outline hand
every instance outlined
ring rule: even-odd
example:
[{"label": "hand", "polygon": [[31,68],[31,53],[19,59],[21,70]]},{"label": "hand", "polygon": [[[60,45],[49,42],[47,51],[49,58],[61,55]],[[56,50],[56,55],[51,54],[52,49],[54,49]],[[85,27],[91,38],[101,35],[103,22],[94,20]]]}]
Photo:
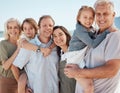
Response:
[{"label": "hand", "polygon": [[48,56],[51,52],[52,50],[49,48],[40,48],[41,52],[42,52],[44,57]]},{"label": "hand", "polygon": [[80,68],[79,67],[77,64],[67,64],[64,69],[64,72],[67,77],[72,78],[77,78],[77,76],[79,73]]},{"label": "hand", "polygon": [[19,39],[17,43],[18,47],[21,47],[19,48],[24,47],[22,46],[28,42],[26,39]]}]

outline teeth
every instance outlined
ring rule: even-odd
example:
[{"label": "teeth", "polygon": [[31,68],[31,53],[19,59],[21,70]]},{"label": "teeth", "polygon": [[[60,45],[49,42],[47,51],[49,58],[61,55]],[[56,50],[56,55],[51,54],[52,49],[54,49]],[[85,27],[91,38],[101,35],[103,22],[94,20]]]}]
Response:
[{"label": "teeth", "polygon": [[99,23],[103,24],[106,22],[102,21]]}]

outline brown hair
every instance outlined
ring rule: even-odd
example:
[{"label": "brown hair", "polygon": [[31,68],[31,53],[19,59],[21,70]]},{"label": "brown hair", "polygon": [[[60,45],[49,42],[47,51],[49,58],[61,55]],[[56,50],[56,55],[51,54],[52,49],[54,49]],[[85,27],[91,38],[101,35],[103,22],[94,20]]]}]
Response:
[{"label": "brown hair", "polygon": [[[65,33],[67,40],[66,39],[67,43],[66,41],[67,46],[69,46],[69,43],[71,39],[71,35],[70,34],[66,28],[62,26],[55,26],[53,29],[53,33],[56,29],[60,29]],[[57,47],[57,52],[59,57],[60,57],[61,49],[58,45]]]},{"label": "brown hair", "polygon": [[25,22],[26,22],[32,25],[36,32],[34,33],[37,34],[38,28],[38,26],[36,22],[33,18],[26,18],[23,22],[21,26],[22,31],[23,30],[23,26]]},{"label": "brown hair", "polygon": [[81,15],[82,11],[90,10],[93,14],[93,17],[95,17],[95,12],[93,8],[88,6],[83,6],[79,9],[76,20],[78,21],[76,22],[80,22],[78,20]]},{"label": "brown hair", "polygon": [[41,21],[46,18],[50,18],[53,22],[55,25],[55,22],[51,16],[49,15],[43,15],[43,16],[39,18],[38,25],[38,27],[40,27]]}]

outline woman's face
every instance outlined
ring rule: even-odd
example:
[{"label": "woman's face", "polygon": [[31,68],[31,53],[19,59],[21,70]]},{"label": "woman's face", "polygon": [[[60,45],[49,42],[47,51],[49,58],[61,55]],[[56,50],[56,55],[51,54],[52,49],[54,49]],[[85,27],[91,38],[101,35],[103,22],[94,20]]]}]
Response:
[{"label": "woman's face", "polygon": [[23,31],[26,37],[27,36],[29,38],[34,38],[35,34],[35,32],[36,32],[34,28],[30,23],[26,22],[23,24]]},{"label": "woman's face", "polygon": [[66,39],[67,40],[65,33],[59,28],[55,30],[54,29],[53,35],[53,39],[56,45],[60,47],[65,46],[66,46],[66,41],[67,43]]},{"label": "woman's face", "polygon": [[18,39],[18,38],[20,34],[20,30],[18,25],[17,22],[16,22],[12,21],[14,22],[9,22],[7,25],[7,32],[10,38]]}]

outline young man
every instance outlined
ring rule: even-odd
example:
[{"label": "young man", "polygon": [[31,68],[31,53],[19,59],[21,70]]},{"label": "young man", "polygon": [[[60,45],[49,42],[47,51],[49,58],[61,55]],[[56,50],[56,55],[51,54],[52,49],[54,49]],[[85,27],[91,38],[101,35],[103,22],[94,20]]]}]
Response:
[{"label": "young man", "polygon": [[25,67],[25,70],[28,77],[28,87],[30,87],[33,91],[33,93],[58,93],[58,81],[57,70],[58,58],[56,50],[56,48],[53,48],[51,53],[46,57],[44,57],[44,56],[40,50],[40,46],[41,47],[45,48],[50,46],[53,42],[51,36],[53,31],[54,21],[51,16],[47,15],[41,17],[38,23],[39,29],[39,35],[36,35],[35,38],[30,41],[31,43],[36,45],[39,46],[37,50],[37,52],[31,50],[27,50],[23,48],[20,49],[20,51],[13,64],[21,69],[24,67]]}]

